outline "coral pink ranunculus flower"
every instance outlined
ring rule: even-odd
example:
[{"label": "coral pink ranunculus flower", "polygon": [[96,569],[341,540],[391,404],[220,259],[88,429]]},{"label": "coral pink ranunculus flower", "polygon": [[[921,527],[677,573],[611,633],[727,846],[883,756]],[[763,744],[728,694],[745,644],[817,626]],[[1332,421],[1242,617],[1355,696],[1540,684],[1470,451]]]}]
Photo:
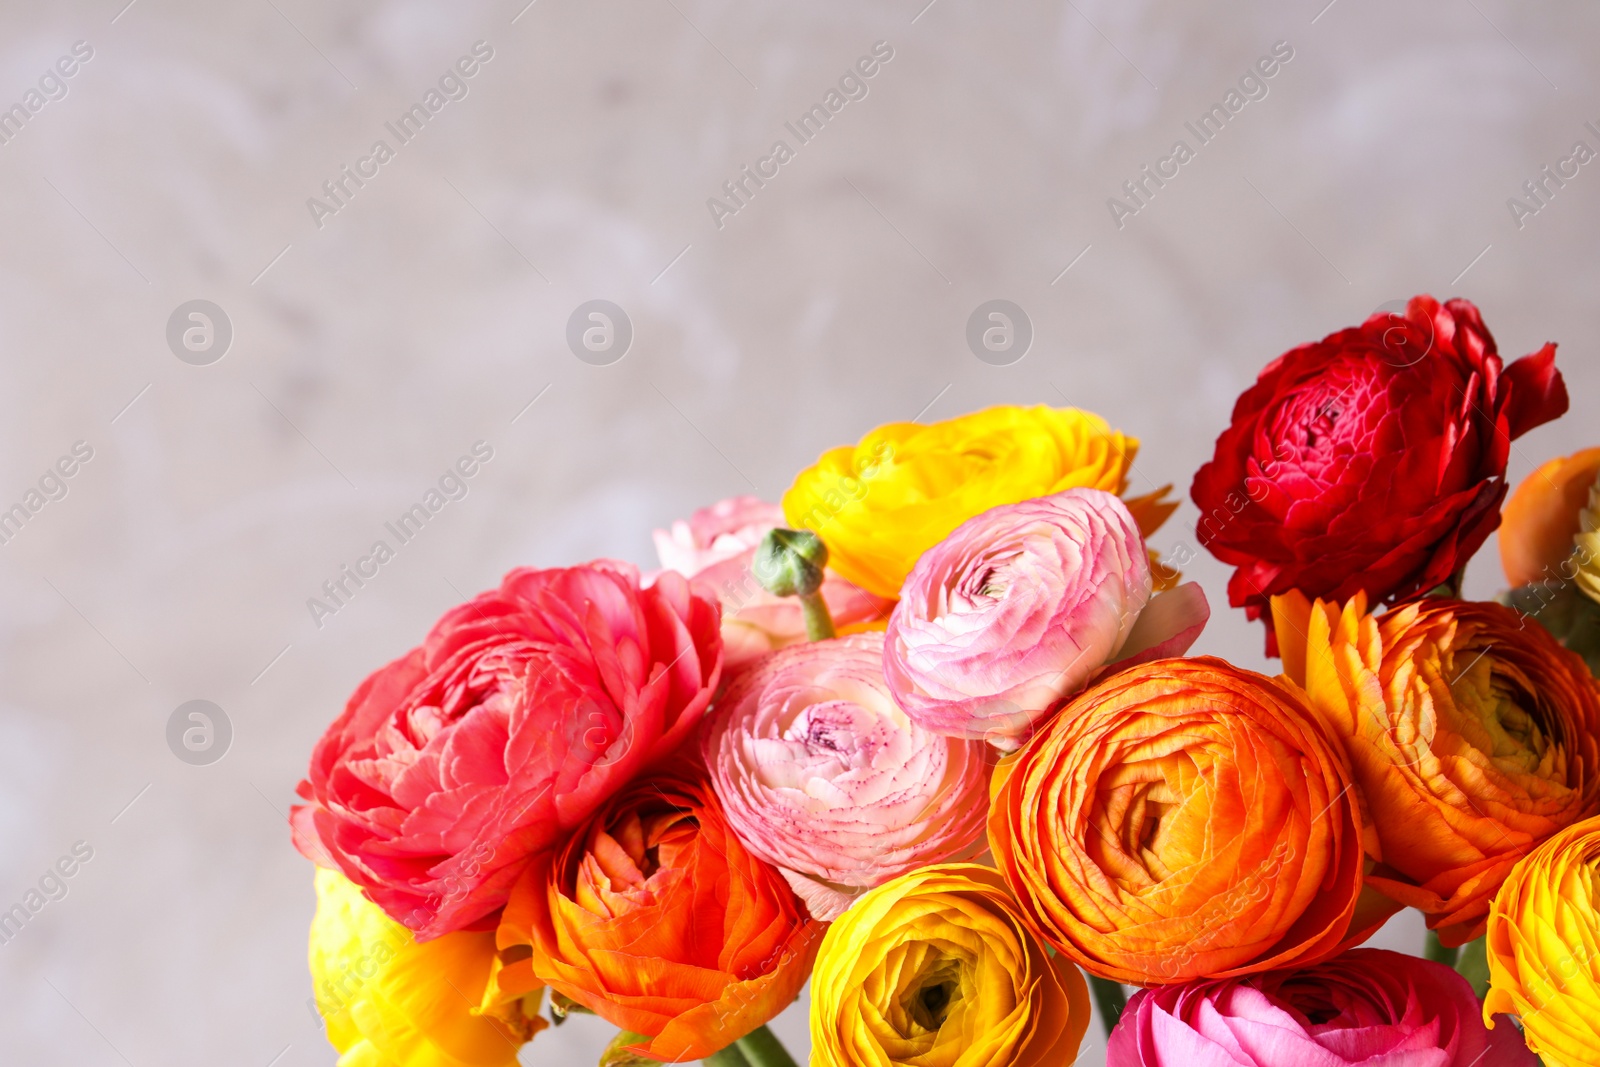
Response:
[{"label": "coral pink ranunculus flower", "polygon": [[445,613],[419,647],[368,677],[318,743],[299,793],[309,802],[293,811],[296,842],[315,861],[332,861],[390,915],[426,939],[476,924],[500,910],[529,856],[554,844],[645,767],[674,750],[697,726],[718,683],[721,666],[718,604],[674,573],[643,589],[631,564],[599,561],[567,569],[513,569],[499,587]]},{"label": "coral pink ranunculus flower", "polygon": [[1152,574],[1139,528],[1125,504],[1115,495],[1097,489],[1077,488],[992,509],[967,521],[918,559],[889,622],[885,645],[885,672],[896,700],[915,721],[934,731],[1014,749],[1037,722],[1087,685],[1108,662],[1132,663],[1182,654],[1198,636],[1209,614],[1201,588],[1192,582],[1152,599]]},{"label": "coral pink ranunculus flower", "polygon": [[929,864],[967,858],[979,851],[987,805],[987,759],[983,745],[935,734],[914,724],[893,701],[882,673],[882,634],[866,634],[796,645],[775,652],[733,681],[706,729],[703,752],[730,825],[751,852],[780,868],[816,918],[834,919],[854,897],[901,874]]},{"label": "coral pink ranunculus flower", "polygon": [[1143,990],[1133,996],[1109,1040],[1107,1067],[1538,1067],[1516,1028],[1506,1023],[1489,1032],[1480,1017],[1480,1005],[1468,982],[1448,967],[1412,956],[1376,949],[1356,949],[1315,967],[1221,980],[1204,980]]},{"label": "coral pink ranunculus flower", "polygon": [[[655,530],[655,545],[662,567],[702,582],[715,592],[723,606],[724,671],[731,675],[772,650],[805,639],[806,633],[801,603],[794,597],[777,597],[766,591],[751,571],[756,549],[768,531],[785,524],[781,507],[752,496],[738,496],[696,511],[688,520],[675,521],[670,530]],[[820,591],[836,626],[841,628],[886,617],[894,602],[871,595],[829,570]]]}]

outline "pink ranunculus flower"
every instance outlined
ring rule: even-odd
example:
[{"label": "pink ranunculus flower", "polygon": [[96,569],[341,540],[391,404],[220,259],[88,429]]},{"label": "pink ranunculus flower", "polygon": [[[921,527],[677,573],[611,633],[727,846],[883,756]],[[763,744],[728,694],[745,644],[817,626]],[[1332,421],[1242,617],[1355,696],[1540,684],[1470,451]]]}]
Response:
[{"label": "pink ranunculus flower", "polygon": [[[806,634],[801,605],[795,597],[776,597],[764,589],[750,570],[756,548],[769,530],[786,524],[781,507],[752,496],[737,496],[697,511],[687,520],[675,521],[670,530],[655,530],[654,541],[662,567],[707,584],[722,602],[726,673],[731,675],[772,650],[804,639]],[[836,626],[841,628],[886,617],[894,602],[875,597],[829,570],[821,590]]]},{"label": "pink ranunculus flower", "polygon": [[949,736],[987,740],[1005,750],[1015,749],[1042,719],[1087,685],[1106,667],[1183,654],[1198,636],[1210,613],[1200,586],[1192,582],[1154,597],[1149,558],[1136,522],[1118,496],[1096,489],[1077,488],[995,508],[968,520],[917,560],[891,616],[885,640],[885,672],[896,700],[921,725]]},{"label": "pink ranunculus flower", "polygon": [[599,561],[571,568],[510,571],[499,587],[445,613],[419,647],[367,677],[317,744],[292,817],[296,845],[317,863],[337,866],[389,915],[426,939],[493,920],[530,856],[553,845],[641,771],[671,753],[696,730],[719,682],[721,657],[718,603],[675,573],[641,589],[637,568],[625,563]]},{"label": "pink ranunculus flower", "polygon": [[1518,1029],[1508,1024],[1488,1030],[1481,1019],[1481,1007],[1468,982],[1447,966],[1411,956],[1378,949],[1355,949],[1317,966],[1232,979],[1204,980],[1143,990],[1134,995],[1109,1039],[1107,1067],[1514,1067],[1537,1067],[1538,1060],[1525,1046]]},{"label": "pink ranunculus flower", "polygon": [[778,867],[817,919],[832,920],[864,891],[924,865],[968,858],[979,852],[987,806],[988,756],[982,744],[941,736],[915,725],[893,701],[882,672],[882,635],[874,632],[787,647],[771,654],[734,680],[707,724],[702,747],[713,785],[734,831],[751,852]]}]

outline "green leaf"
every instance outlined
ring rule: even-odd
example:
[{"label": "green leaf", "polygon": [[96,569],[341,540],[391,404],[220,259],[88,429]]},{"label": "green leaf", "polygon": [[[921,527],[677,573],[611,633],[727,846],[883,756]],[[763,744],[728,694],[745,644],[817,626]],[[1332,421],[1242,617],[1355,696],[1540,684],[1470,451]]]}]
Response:
[{"label": "green leaf", "polygon": [[619,1033],[602,1053],[597,1067],[653,1067],[659,1062],[630,1050],[627,1046],[634,1045],[646,1045],[652,1040],[650,1036],[624,1030]]},{"label": "green leaf", "polygon": [[1455,968],[1460,949],[1456,948],[1443,946],[1436,931],[1430,929],[1426,935],[1424,956],[1428,960]]},{"label": "green leaf", "polygon": [[736,1043],[736,1047],[750,1067],[797,1067],[796,1062],[767,1026],[763,1025],[740,1039]]},{"label": "green leaf", "polygon": [[563,1023],[570,1014],[595,1014],[592,1010],[558,992],[552,990],[549,1009],[552,1021],[556,1025]]},{"label": "green leaf", "polygon": [[1456,965],[1457,970],[1472,986],[1475,994],[1481,1001],[1486,995],[1489,983],[1489,971],[1486,950],[1486,938],[1480,938],[1462,947]]},{"label": "green leaf", "polygon": [[1088,977],[1091,992],[1098,1008],[1107,1037],[1111,1034],[1126,1007],[1126,991],[1120,983],[1090,973]]}]

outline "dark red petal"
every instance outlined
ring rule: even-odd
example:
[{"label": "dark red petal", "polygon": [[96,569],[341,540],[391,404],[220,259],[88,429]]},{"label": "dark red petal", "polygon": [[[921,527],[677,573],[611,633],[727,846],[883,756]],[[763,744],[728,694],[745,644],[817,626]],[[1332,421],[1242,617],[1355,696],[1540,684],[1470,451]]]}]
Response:
[{"label": "dark red petal", "polygon": [[1569,406],[1569,399],[1563,376],[1554,364],[1556,344],[1547,342],[1539,351],[1516,360],[1505,370],[1502,387],[1508,391],[1505,413],[1508,420],[1508,433],[1513,440],[1530,430],[1565,414]]}]

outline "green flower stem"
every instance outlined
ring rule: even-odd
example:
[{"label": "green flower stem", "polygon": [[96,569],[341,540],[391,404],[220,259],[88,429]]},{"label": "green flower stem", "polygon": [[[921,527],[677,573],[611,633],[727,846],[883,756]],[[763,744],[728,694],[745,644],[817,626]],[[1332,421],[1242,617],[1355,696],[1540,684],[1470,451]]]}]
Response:
[{"label": "green flower stem", "polygon": [[749,1067],[799,1067],[795,1061],[768,1027],[763,1025],[736,1042],[736,1047],[742,1054]]},{"label": "green flower stem", "polygon": [[819,591],[800,596],[808,641],[831,639],[836,636],[835,628],[823,596]]},{"label": "green flower stem", "polygon": [[1489,971],[1486,950],[1486,938],[1480,938],[1462,947],[1456,966],[1459,973],[1468,980],[1480,1000],[1486,996],[1489,983]]},{"label": "green flower stem", "polygon": [[737,1044],[727,1047],[702,1060],[703,1064],[712,1065],[712,1067],[750,1067],[749,1062],[740,1050]]},{"label": "green flower stem", "polygon": [[1126,992],[1120,984],[1105,978],[1090,974],[1088,978],[1091,991],[1102,1018],[1103,1024],[1108,1038],[1120,1017],[1126,1005]]},{"label": "green flower stem", "polygon": [[1454,968],[1460,951],[1458,948],[1447,948],[1443,946],[1436,931],[1428,930],[1425,947],[1425,959]]}]

